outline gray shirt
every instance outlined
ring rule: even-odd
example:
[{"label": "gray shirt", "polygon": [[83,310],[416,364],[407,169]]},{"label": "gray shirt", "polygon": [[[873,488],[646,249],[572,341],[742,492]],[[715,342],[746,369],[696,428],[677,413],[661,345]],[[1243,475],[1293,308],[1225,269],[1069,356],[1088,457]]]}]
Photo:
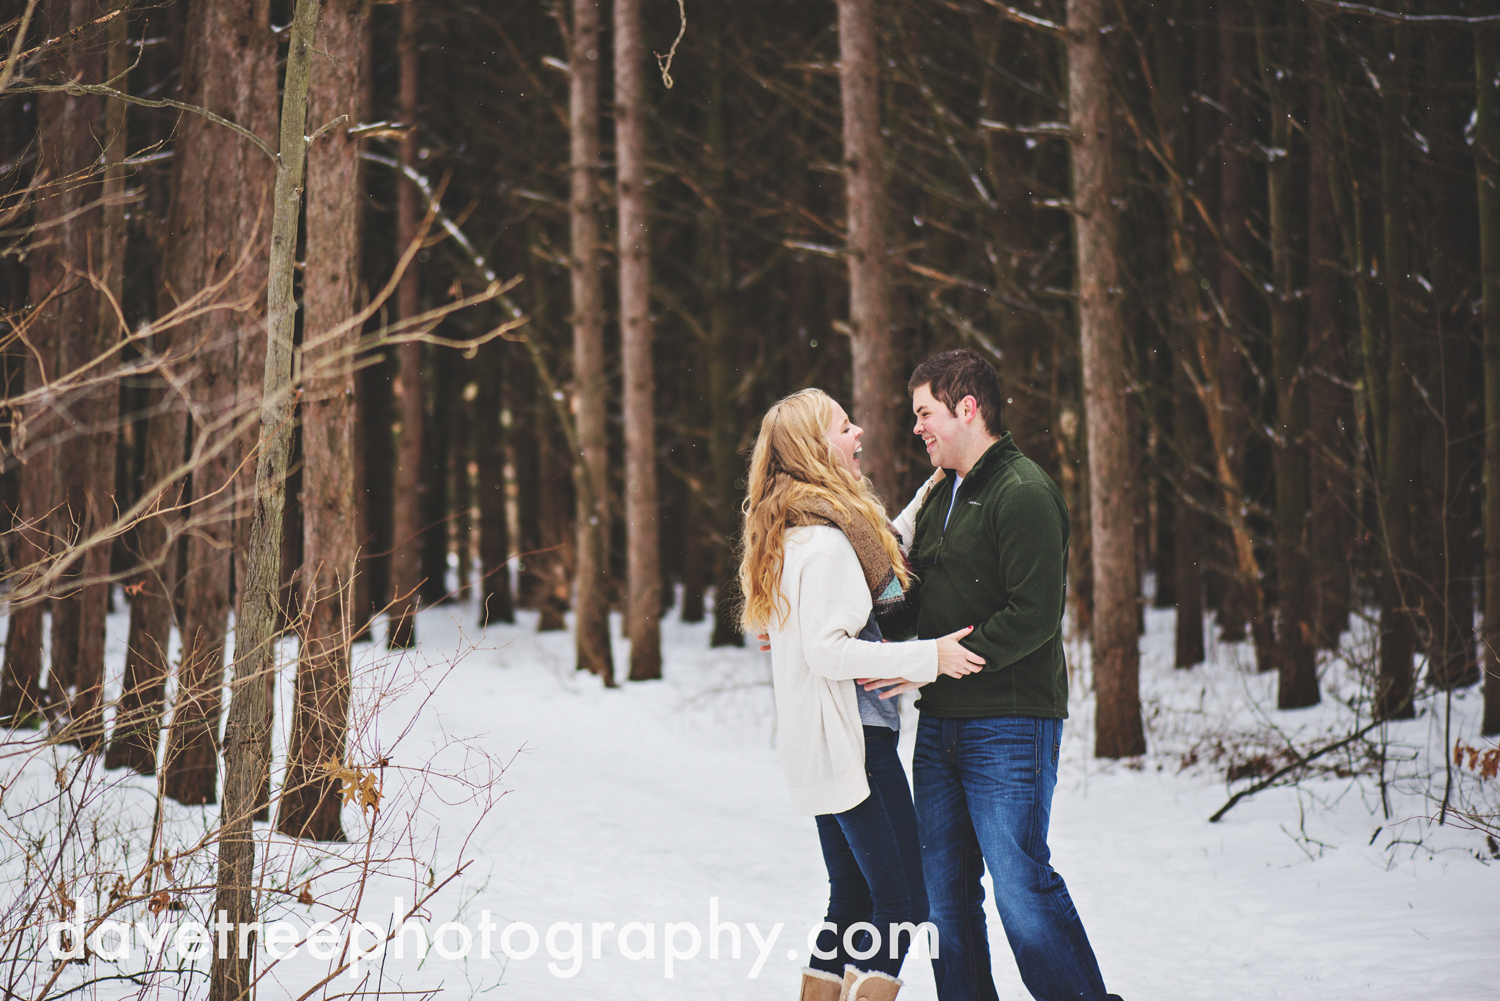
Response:
[{"label": "gray shirt", "polygon": [[[899,732],[900,723],[896,697],[880,699],[880,691],[866,691],[862,685],[856,685],[861,724],[872,726],[884,726]],[[883,637],[872,611],[866,624],[857,639],[880,643]]]}]

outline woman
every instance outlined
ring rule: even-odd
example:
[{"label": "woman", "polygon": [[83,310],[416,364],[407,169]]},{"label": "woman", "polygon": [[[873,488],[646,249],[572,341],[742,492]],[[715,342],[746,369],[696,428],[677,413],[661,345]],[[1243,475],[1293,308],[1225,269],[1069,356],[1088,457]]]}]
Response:
[{"label": "woman", "polygon": [[910,578],[895,535],[880,503],[860,474],[860,430],[827,394],[812,388],[782,399],[765,414],[751,460],[740,567],[746,629],[769,632],[778,723],[779,752],[796,810],[815,816],[830,881],[830,905],[810,967],[803,972],[801,1001],[891,1001],[901,985],[896,978],[912,936],[893,927],[923,923],[928,911],[912,799],[896,750],[899,721],[894,702],[864,691],[854,679],[899,677],[925,683],[942,673],[957,677],[979,670],[984,660],[958,644],[969,628],[937,640],[880,644],[876,617],[901,607]]}]

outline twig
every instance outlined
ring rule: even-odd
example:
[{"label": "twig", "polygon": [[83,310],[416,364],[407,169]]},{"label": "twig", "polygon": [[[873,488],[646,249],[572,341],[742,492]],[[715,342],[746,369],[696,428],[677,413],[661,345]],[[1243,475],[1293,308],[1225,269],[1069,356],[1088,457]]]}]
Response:
[{"label": "twig", "polygon": [[1396,23],[1422,23],[1476,25],[1500,23],[1500,14],[1469,16],[1441,14],[1423,15],[1412,15],[1342,0],[1307,0],[1309,2],[1332,8],[1342,13],[1363,14]]},{"label": "twig", "polygon": [[1064,25],[1039,17],[1019,11],[997,0],[982,0],[988,5],[1000,11],[1008,20],[1043,31],[1056,37],[1065,39],[1069,36],[1067,29]]},{"label": "twig", "polygon": [[670,74],[670,68],[677,49],[685,34],[686,27],[685,0],[678,0],[680,23],[679,31],[666,56],[653,52],[660,69],[664,85],[668,89],[673,88],[673,80]]},{"label": "twig", "polygon": [[[17,63],[19,58],[19,50],[24,41],[37,0],[29,0],[20,22],[17,33],[12,43],[10,55],[0,73],[0,93],[4,92],[13,75],[14,67]],[[113,12],[108,16],[115,16]]]},{"label": "twig", "polygon": [[5,75],[0,78],[0,91],[4,90],[4,85],[12,76],[12,68],[19,60],[51,47],[76,38],[88,29],[104,24],[125,12],[125,7],[118,8],[90,22],[77,26],[62,34],[46,40],[39,45],[22,53],[15,53],[25,34],[32,11],[35,6],[35,0],[31,0],[24,15],[16,40],[13,44],[13,53],[5,64]]},{"label": "twig", "polygon": [[169,99],[154,100],[137,97],[102,84],[86,84],[71,82],[58,85],[34,85],[16,88],[16,93],[35,93],[62,92],[76,97],[89,94],[108,97],[145,107],[156,108],[173,108],[200,115],[248,139],[275,162],[279,162],[279,155],[261,137],[239,125],[201,107]]},{"label": "twig", "polygon": [[1233,807],[1242,800],[1272,786],[1282,777],[1292,771],[1305,766],[1325,754],[1351,744],[1382,724],[1383,720],[1376,720],[1335,743],[1326,746],[1287,765],[1249,787],[1235,794],[1209,818],[1209,823],[1217,822]]}]

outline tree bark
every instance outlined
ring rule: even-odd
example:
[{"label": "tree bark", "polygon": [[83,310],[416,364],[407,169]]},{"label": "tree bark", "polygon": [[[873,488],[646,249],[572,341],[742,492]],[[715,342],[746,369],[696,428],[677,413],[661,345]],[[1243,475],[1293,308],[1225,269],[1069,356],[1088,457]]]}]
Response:
[{"label": "tree bark", "polygon": [[[416,643],[415,621],[420,599],[423,446],[422,343],[411,341],[395,348],[397,376],[392,388],[397,429],[392,507],[391,591],[387,645],[390,649],[408,648]],[[402,167],[415,167],[417,160],[418,89],[420,66],[418,4],[413,0],[402,6],[399,43],[399,115],[407,130],[400,149]],[[397,258],[418,238],[421,214],[418,202],[419,192],[407,178],[398,178],[397,231]],[[397,291],[397,317],[404,320],[420,314],[420,279],[418,261],[414,258],[402,275]]]},{"label": "tree bark", "polygon": [[[130,605],[130,621],[121,694],[105,758],[106,768],[128,767],[142,775],[155,775],[171,626],[170,579],[173,569],[166,558],[170,532],[169,515],[161,514],[143,520],[136,528],[136,554],[139,568]],[[122,299],[126,238],[124,205],[109,205],[110,198],[124,194],[126,137],[126,102],[110,101],[106,109],[106,200],[102,258],[106,286],[117,303]],[[145,423],[146,449],[141,486],[148,491],[167,480],[181,458],[186,415],[169,395],[165,383],[158,383],[146,395],[151,416]],[[108,77],[117,89],[127,90],[125,78],[130,58],[125,17],[111,21]],[[174,491],[169,484],[159,503],[164,508],[173,507],[181,495],[179,483]],[[173,332],[167,330],[156,345],[167,359],[172,356]],[[113,307],[101,302],[100,325],[118,324]]]},{"label": "tree bark", "polygon": [[[14,570],[7,604],[8,618],[3,674],[0,684],[0,719],[14,728],[40,726],[44,702],[59,698],[57,681],[50,679],[45,695],[42,689],[44,616],[51,601],[36,590],[55,549],[50,518],[60,499],[57,436],[60,430],[56,408],[43,401],[12,410],[11,450],[20,464],[20,485],[15,544],[10,556]],[[24,337],[30,349],[23,352],[22,392],[36,392],[56,379],[65,313],[60,295],[70,283],[64,268],[65,257],[60,242],[41,238],[30,254],[27,298],[33,309]],[[37,161],[32,176],[40,191],[32,212],[33,225],[43,233],[52,231],[77,204],[65,198],[57,182],[78,168],[66,159],[65,122],[75,99],[61,93],[37,94]],[[53,37],[69,29],[70,6],[61,4],[37,9],[41,37]],[[46,56],[43,71],[62,70],[60,56]]]},{"label": "tree bark", "polygon": [[1484,474],[1483,522],[1485,535],[1483,636],[1484,710],[1481,731],[1486,736],[1500,735],[1500,85],[1496,85],[1500,64],[1496,50],[1500,32],[1492,27],[1480,27],[1475,33],[1477,110],[1474,148],[1478,193],[1482,288],[1484,372]]},{"label": "tree bark", "polygon": [[837,0],[846,209],[854,421],[864,429],[861,463],[863,474],[894,503],[904,465],[896,417],[902,398],[891,337],[891,294],[888,276],[886,237],[886,172],[881,127],[875,0]]},{"label": "tree bark", "polygon": [[[347,322],[356,313],[360,270],[360,143],[343,125],[332,128],[308,148],[305,241],[302,430],[303,477],[301,494],[303,541],[300,653],[285,776],[276,826],[284,834],[321,841],[344,841],[337,784],[320,766],[329,760],[343,762],[348,713],[353,584],[356,557],[354,359],[361,330]],[[331,0],[322,8],[318,40],[321,56],[312,60],[308,113],[314,129],[345,114],[355,124],[363,93],[360,56],[367,0]]]},{"label": "tree bark", "polygon": [[1113,146],[1111,84],[1103,33],[1110,7],[1106,0],[1067,0],[1068,107],[1071,133],[1075,243],[1085,413],[1089,451],[1090,501],[1095,595],[1092,646],[1096,693],[1095,755],[1121,759],[1146,752],[1139,697],[1135,530],[1127,487],[1136,473],[1129,464],[1127,393],[1129,389],[1119,260],[1118,183]]},{"label": "tree bark", "polygon": [[605,361],[599,207],[599,76],[600,16],[598,0],[573,0],[570,42],[570,248],[574,377],[573,402],[580,454],[574,458],[577,511],[575,634],[577,667],[600,676],[607,687],[615,686],[609,623],[609,500]]},{"label": "tree bark", "polygon": [[699,213],[698,232],[700,262],[708,303],[708,341],[705,347],[706,393],[710,511],[713,540],[714,617],[709,646],[744,646],[741,625],[735,538],[739,528],[740,491],[735,484],[744,468],[739,458],[738,375],[737,359],[740,342],[725,201],[728,195],[729,130],[727,116],[722,24],[714,19],[705,27],[703,43],[707,54],[707,87],[705,173],[709,196]]},{"label": "tree bark", "polygon": [[1309,144],[1308,202],[1308,304],[1307,319],[1309,363],[1310,519],[1308,528],[1312,565],[1312,594],[1316,643],[1321,649],[1336,649],[1341,635],[1349,628],[1352,574],[1349,570],[1353,553],[1353,456],[1348,447],[1347,429],[1353,427],[1353,398],[1349,390],[1341,325],[1339,262],[1341,255],[1330,187],[1332,143],[1325,106],[1321,46],[1312,45],[1315,70],[1310,76],[1307,113]]},{"label": "tree bark", "polygon": [[[191,385],[195,450],[202,453],[192,472],[192,529],[187,548],[187,572],[181,584],[185,599],[178,692],[163,770],[163,789],[168,796],[188,805],[216,801],[225,640],[230,608],[230,566],[236,543],[235,474],[243,441],[234,432],[251,401],[237,398],[242,379],[259,378],[241,368],[245,356],[259,356],[260,309],[234,311],[221,307],[182,328],[181,344],[194,354],[200,372]],[[224,281],[223,300],[258,301],[266,280],[264,244],[273,166],[250,142],[194,114],[180,125],[173,216],[174,243],[169,245],[168,269],[181,296]],[[267,0],[247,5],[206,5],[189,13],[189,56],[183,79],[191,101],[260,134],[268,134],[275,119],[276,49]]]},{"label": "tree bark", "polygon": [[1294,270],[1294,172],[1291,73],[1287,40],[1293,29],[1296,7],[1286,6],[1287,24],[1273,24],[1264,8],[1256,11],[1256,30],[1263,84],[1269,99],[1271,157],[1267,170],[1272,289],[1270,293],[1272,369],[1276,395],[1277,423],[1273,454],[1276,493],[1274,542],[1277,582],[1276,664],[1278,669],[1278,709],[1301,708],[1319,703],[1311,577],[1307,545],[1308,486],[1306,354]]},{"label": "tree bark", "polygon": [[455,387],[455,354],[450,350],[433,347],[427,351],[427,372],[425,378],[420,509],[421,540],[419,600],[420,607],[432,607],[452,601],[454,596],[446,584],[449,563],[452,504],[449,489],[450,453],[454,447],[454,416],[457,400],[453,399],[449,387]]},{"label": "tree bark", "polygon": [[621,348],[623,360],[628,590],[627,631],[631,642],[629,680],[649,680],[661,678],[660,618],[662,609],[656,454],[653,330],[650,308],[650,236],[647,217],[645,112],[646,102],[644,75],[646,50],[641,38],[640,0],[614,0],[614,52]]},{"label": "tree bark", "polygon": [[512,544],[509,535],[505,473],[507,430],[501,425],[501,395],[507,374],[502,355],[510,347],[502,342],[492,342],[479,349],[481,362],[479,391],[474,402],[475,430],[473,442],[477,472],[480,543],[479,547],[481,576],[479,624],[513,623],[515,618],[509,571]]},{"label": "tree bark", "polygon": [[[64,375],[85,368],[103,353],[105,337],[119,329],[113,322],[100,337],[100,294],[85,275],[97,275],[101,262],[99,186],[84,182],[99,155],[104,106],[102,97],[68,95],[57,133],[57,176],[71,178],[60,189],[59,259],[68,272],[65,281],[73,287],[58,299],[58,373]],[[104,621],[108,585],[95,582],[107,572],[110,547],[108,543],[87,549],[53,588],[51,665],[48,682],[64,738],[91,752],[99,748],[103,739],[102,697]],[[55,473],[60,494],[52,518],[54,545],[68,550],[81,546],[111,510],[114,475],[112,403],[118,403],[118,386],[107,384],[78,392],[63,404],[75,428],[59,455]],[[86,82],[102,82],[106,68],[103,51],[96,45],[80,45],[66,53],[66,74]],[[59,10],[70,27],[82,26],[96,16],[88,0],[73,0]]]},{"label": "tree bark", "polygon": [[1415,284],[1411,276],[1406,192],[1405,117],[1408,96],[1410,32],[1400,27],[1380,31],[1393,57],[1382,80],[1380,149],[1382,214],[1385,259],[1380,263],[1388,313],[1388,341],[1385,407],[1386,423],[1384,449],[1380,457],[1379,509],[1384,546],[1380,590],[1380,642],[1376,710],[1381,718],[1411,718],[1415,715],[1413,661],[1417,637],[1408,577],[1413,565],[1412,526],[1413,478],[1416,474],[1415,367],[1414,322]]},{"label": "tree bark", "polygon": [[[1225,111],[1225,124],[1220,143],[1220,220],[1225,249],[1221,256],[1219,295],[1227,325],[1219,331],[1215,365],[1219,380],[1219,405],[1226,432],[1223,442],[1235,484],[1244,483],[1243,443],[1248,440],[1248,423],[1246,417],[1244,343],[1255,292],[1234,261],[1248,256],[1256,239],[1250,228],[1249,194],[1253,182],[1251,165],[1245,151],[1251,142],[1246,130],[1251,115],[1241,76],[1249,67],[1248,38],[1242,6],[1227,2],[1220,10],[1219,100]],[[1216,572],[1219,597],[1216,608],[1221,641],[1240,642],[1255,625],[1251,622],[1249,582],[1245,580],[1237,541],[1221,527],[1215,534],[1227,542],[1228,567]],[[1232,519],[1241,499],[1229,498],[1226,514]],[[1262,666],[1270,667],[1271,657],[1257,657]],[[1257,653],[1263,645],[1270,654],[1269,643],[1257,643]]]},{"label": "tree bark", "polygon": [[[281,551],[285,486],[295,414],[292,371],[296,310],[294,283],[300,203],[306,155],[307,99],[319,0],[298,0],[290,32],[271,229],[260,441],[256,464],[254,514],[242,584],[241,620],[237,625],[234,679],[224,741],[225,788],[219,847],[219,865],[214,914],[239,929],[255,921],[256,876],[252,816],[256,810],[271,750],[266,680],[276,672],[276,631],[281,592]],[[252,934],[244,951],[232,946],[227,956],[214,949],[210,970],[210,1001],[245,1001],[253,991],[252,962],[257,945]]]}]

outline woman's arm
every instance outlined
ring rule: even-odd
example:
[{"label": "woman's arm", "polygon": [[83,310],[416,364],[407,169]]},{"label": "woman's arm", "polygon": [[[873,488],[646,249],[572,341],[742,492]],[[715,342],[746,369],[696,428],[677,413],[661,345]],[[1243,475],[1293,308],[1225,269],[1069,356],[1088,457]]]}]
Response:
[{"label": "woman's arm", "polygon": [[842,532],[831,528],[812,529],[817,534],[798,545],[789,547],[783,577],[783,587],[792,582],[791,610],[801,642],[803,656],[811,671],[832,680],[898,676],[917,681],[934,681],[938,672],[937,640],[896,643],[872,643],[856,639],[867,621],[871,608],[869,592],[854,549]]}]

